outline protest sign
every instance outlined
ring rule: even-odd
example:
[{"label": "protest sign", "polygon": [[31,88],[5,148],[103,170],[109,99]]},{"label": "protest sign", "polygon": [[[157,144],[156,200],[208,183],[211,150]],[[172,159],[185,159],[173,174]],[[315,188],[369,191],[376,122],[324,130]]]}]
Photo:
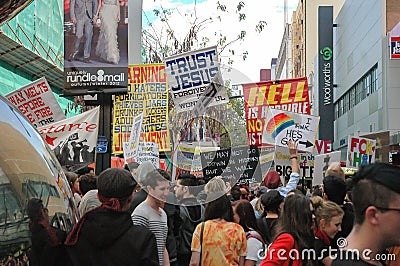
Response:
[{"label": "protest sign", "polygon": [[141,138],[141,142],[152,142],[157,143],[160,151],[168,151],[171,149],[168,125],[168,96],[165,69],[164,64],[146,64],[142,65],[130,65],[128,73],[129,79],[128,92],[127,94],[115,96],[113,112],[114,117],[113,122],[113,143],[112,148],[114,154],[122,154],[122,142],[128,142],[132,128],[133,120],[136,115],[143,113],[143,120]]},{"label": "protest sign", "polygon": [[314,172],[315,172],[313,180],[313,185],[318,185],[323,183],[323,178],[328,167],[334,163],[339,163],[340,165],[341,157],[341,152],[339,151],[334,151],[336,152],[332,152],[324,154],[316,155],[315,157],[315,161]]},{"label": "protest sign", "polygon": [[99,112],[100,106],[73,117],[38,128],[39,132],[55,154],[61,165],[66,167],[70,171],[74,171],[95,161],[95,154],[98,136]]},{"label": "protest sign", "polygon": [[143,118],[143,113],[142,113],[138,115],[133,119],[133,121],[132,128],[129,140],[127,143],[127,147],[124,143],[124,158],[128,163],[130,159],[136,158],[137,154],[138,148],[142,126]]},{"label": "protest sign", "polygon": [[[314,171],[315,163],[315,156],[331,151],[331,140],[315,140],[315,148],[312,153],[304,152],[299,152],[297,161],[299,165],[300,177],[310,180],[315,178],[315,169]],[[276,146],[274,155],[275,169],[281,176],[284,180],[288,180],[292,171],[291,164],[289,149],[286,147]]]},{"label": "protest sign", "polygon": [[274,109],[270,109],[264,128],[263,137],[263,142],[266,143],[278,146],[286,147],[289,140],[298,141],[298,150],[304,151],[312,153],[314,148],[315,139],[318,129],[319,117],[301,114]]},{"label": "protest sign", "polygon": [[261,171],[259,163],[259,151],[257,146],[248,146],[246,147],[241,147],[221,150],[201,153],[201,158],[203,169],[203,175],[206,180],[208,180],[215,176],[221,176],[230,181],[232,180],[236,180],[236,184],[247,184],[257,182],[261,182]]},{"label": "protest sign", "polygon": [[146,161],[150,161],[154,166],[156,168],[160,168],[160,163],[158,145],[157,143],[149,142],[139,142],[137,149],[136,155],[134,155],[134,151],[130,148],[129,142],[125,142],[123,143],[124,147],[124,157],[127,163],[133,161],[132,158],[134,158],[134,161],[138,163],[140,164]]},{"label": "protest sign", "polygon": [[[172,98],[175,104],[177,113],[192,110],[196,104],[200,96],[205,92],[207,88],[212,82],[214,78],[220,70],[218,58],[218,54],[216,46],[212,47],[176,55],[169,57],[165,59],[165,69]],[[206,105],[213,106],[228,102],[228,97],[226,91],[214,87],[209,89],[207,95],[214,95],[212,100]]]},{"label": "protest sign", "polygon": [[390,131],[385,131],[383,132],[376,132],[367,134],[363,134],[359,136],[362,137],[370,139],[375,140],[376,140],[375,161],[384,162],[388,163],[389,161],[390,145]]},{"label": "protest sign", "polygon": [[361,165],[370,164],[375,162],[375,156],[376,140],[372,140],[370,139],[352,136],[348,136],[348,144],[346,164],[347,167],[359,168]]},{"label": "protest sign", "polygon": [[248,138],[249,145],[255,145],[260,146],[264,143],[262,133],[268,113],[268,107],[284,110],[296,113],[310,114],[310,108],[308,91],[307,78],[298,78],[296,79],[291,79],[276,81],[272,81],[256,83],[242,84],[243,88]]},{"label": "protest sign", "polygon": [[41,127],[62,120],[66,118],[64,113],[60,107],[49,85],[44,77],[37,80],[6,95],[6,98],[18,108],[28,119],[35,127]]}]

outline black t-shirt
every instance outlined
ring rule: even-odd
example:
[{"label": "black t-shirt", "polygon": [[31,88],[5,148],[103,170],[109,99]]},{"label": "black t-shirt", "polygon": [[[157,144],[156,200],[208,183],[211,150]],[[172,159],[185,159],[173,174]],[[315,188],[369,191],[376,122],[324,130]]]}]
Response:
[{"label": "black t-shirt", "polygon": [[[321,239],[317,238],[314,241],[314,247],[318,260],[318,265],[323,266],[325,265],[322,263],[322,259],[323,259],[329,256],[330,254],[328,253],[329,247],[329,245],[325,244]],[[318,259],[322,258],[321,259],[321,260]]]}]

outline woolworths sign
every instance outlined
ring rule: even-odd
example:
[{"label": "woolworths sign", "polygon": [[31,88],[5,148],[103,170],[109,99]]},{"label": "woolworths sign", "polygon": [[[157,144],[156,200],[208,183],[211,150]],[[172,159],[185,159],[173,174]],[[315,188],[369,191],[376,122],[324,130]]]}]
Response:
[{"label": "woolworths sign", "polygon": [[333,91],[333,14],[333,6],[320,6],[318,12],[318,47],[319,51],[318,70],[319,113],[320,117],[319,136],[323,136],[323,139],[333,141],[334,137],[333,125],[334,123],[334,114]]}]

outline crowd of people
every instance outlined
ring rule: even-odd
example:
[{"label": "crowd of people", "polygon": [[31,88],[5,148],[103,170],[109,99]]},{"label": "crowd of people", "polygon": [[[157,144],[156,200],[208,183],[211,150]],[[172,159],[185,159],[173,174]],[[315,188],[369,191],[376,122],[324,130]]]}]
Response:
[{"label": "crowd of people", "polygon": [[361,167],[352,180],[351,189],[339,165],[335,165],[327,171],[322,184],[306,194],[297,188],[299,181],[296,143],[289,142],[290,158],[292,169],[289,181],[283,187],[279,174],[270,170],[255,190],[253,199],[249,188],[235,186],[218,176],[209,180],[205,186],[201,186],[198,178],[190,174],[181,174],[174,183],[169,173],[161,169],[157,169],[149,162],[128,164],[126,169],[112,168],[104,170],[99,176],[88,174],[78,177],[71,173],[67,174],[81,218],[68,234],[50,226],[46,208],[40,199],[30,199],[28,207],[32,237],[32,247],[29,256],[32,265],[237,265],[387,265],[396,265],[396,248],[400,243],[400,168],[384,163],[377,163]]}]

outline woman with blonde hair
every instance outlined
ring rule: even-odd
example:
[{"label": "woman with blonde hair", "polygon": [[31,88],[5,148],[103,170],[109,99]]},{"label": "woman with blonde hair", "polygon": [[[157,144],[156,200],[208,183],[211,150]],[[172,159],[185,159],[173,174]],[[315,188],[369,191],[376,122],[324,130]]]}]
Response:
[{"label": "woman with blonde hair", "polygon": [[[331,201],[327,201],[322,198],[317,196],[318,197],[312,197],[311,200],[314,207],[315,213],[315,239],[314,246],[316,251],[317,257],[321,260],[318,260],[318,265],[330,266],[332,262],[332,259],[327,251],[332,244],[332,240],[339,231],[341,231],[341,225],[344,213],[341,207],[337,204]],[[323,255],[324,257],[320,259]]]}]

